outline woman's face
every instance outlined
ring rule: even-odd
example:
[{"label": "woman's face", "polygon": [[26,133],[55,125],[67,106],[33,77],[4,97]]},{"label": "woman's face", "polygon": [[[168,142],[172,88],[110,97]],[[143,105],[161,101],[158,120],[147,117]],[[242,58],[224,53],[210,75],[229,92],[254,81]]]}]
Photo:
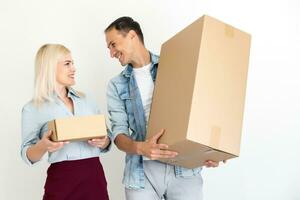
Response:
[{"label": "woman's face", "polygon": [[71,86],[75,84],[75,71],[76,71],[73,60],[71,54],[68,54],[60,60],[58,61],[56,73],[56,80],[59,85],[66,86]]}]

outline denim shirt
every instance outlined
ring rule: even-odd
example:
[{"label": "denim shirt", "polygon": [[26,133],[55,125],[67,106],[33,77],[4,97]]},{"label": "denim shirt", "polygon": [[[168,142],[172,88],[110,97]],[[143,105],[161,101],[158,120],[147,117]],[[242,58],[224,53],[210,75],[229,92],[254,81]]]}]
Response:
[{"label": "denim shirt", "polygon": [[[120,134],[124,134],[136,141],[144,141],[146,134],[146,121],[140,93],[132,71],[133,71],[132,65],[130,63],[119,75],[110,80],[107,91],[107,97],[108,111],[110,118],[111,126],[111,130],[113,141]],[[143,167],[143,156],[135,154],[130,154],[126,154],[123,182],[127,188],[134,189],[141,189],[145,187],[145,179]],[[201,168],[189,169],[177,166],[175,166],[175,172],[176,176],[185,177],[195,176],[201,174]],[[151,62],[151,73],[153,81],[155,82],[157,72],[159,57],[151,53],[150,52]]]},{"label": "denim shirt", "polygon": [[[31,162],[28,158],[26,154],[28,148],[33,145],[37,143],[48,130],[47,122],[53,120],[57,118],[61,118],[74,116],[78,116],[99,114],[100,112],[96,104],[91,101],[87,98],[82,95],[80,95],[74,90],[71,87],[68,92],[68,96],[72,99],[74,107],[74,115],[56,95],[53,96],[54,102],[47,101],[49,102],[44,103],[38,107],[35,106],[32,101],[28,103],[23,107],[22,112],[22,133],[21,156],[24,161],[29,165],[32,165],[37,162]],[[104,149],[97,148],[92,146],[85,141],[72,141],[59,150],[48,154],[48,163],[54,163],[69,160],[76,160],[94,157],[98,157],[101,152],[105,152],[109,150],[110,145]]]}]

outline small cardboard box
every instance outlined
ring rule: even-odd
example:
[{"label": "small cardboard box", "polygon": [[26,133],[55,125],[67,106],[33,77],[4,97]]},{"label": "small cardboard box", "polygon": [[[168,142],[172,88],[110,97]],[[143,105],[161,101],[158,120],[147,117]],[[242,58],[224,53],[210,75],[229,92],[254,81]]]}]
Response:
[{"label": "small cardboard box", "polygon": [[52,120],[53,121],[48,122],[48,129],[53,131],[53,132],[51,136],[52,141],[60,141],[83,140],[87,140],[93,138],[101,137],[107,135],[107,131],[106,126],[105,119],[104,115],[92,115],[90,116],[80,116],[64,118]]},{"label": "small cardboard box", "polygon": [[180,154],[174,159],[162,159],[161,161],[188,168],[192,168],[204,165],[205,160],[221,161],[239,156],[247,77],[251,36],[246,33],[220,21],[211,17],[205,15],[192,23],[162,45],[157,77],[154,90],[153,99],[148,127],[147,138],[152,136],[164,127],[166,133],[159,139],[159,143],[164,143],[169,145],[169,149],[176,151]]}]

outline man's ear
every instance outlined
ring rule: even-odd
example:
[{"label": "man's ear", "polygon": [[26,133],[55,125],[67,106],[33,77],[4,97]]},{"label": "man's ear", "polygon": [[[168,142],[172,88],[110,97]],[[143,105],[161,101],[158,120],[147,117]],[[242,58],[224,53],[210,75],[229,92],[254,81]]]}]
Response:
[{"label": "man's ear", "polygon": [[134,38],[137,37],[137,35],[135,31],[134,30],[130,30],[128,33],[131,40],[132,39]]}]

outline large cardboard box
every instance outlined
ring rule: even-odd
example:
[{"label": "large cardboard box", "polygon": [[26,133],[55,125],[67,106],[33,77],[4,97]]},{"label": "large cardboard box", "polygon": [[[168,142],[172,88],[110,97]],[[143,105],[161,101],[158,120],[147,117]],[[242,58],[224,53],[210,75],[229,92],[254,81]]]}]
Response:
[{"label": "large cardboard box", "polygon": [[168,144],[170,149],[178,152],[179,154],[175,159],[162,159],[161,161],[180,166],[191,168],[202,166],[206,160],[211,160],[218,161],[225,160],[239,156],[247,76],[250,45],[250,35],[240,30],[211,17],[205,15],[181,31],[162,45],[157,76],[150,115],[147,137],[149,138],[163,128],[165,129],[165,134],[159,139],[159,143],[163,143]]},{"label": "large cardboard box", "polygon": [[90,116],[82,116],[70,117],[52,120],[53,121],[48,122],[48,129],[53,131],[53,134],[51,136],[52,141],[62,141],[83,140],[87,140],[93,138],[95,138],[107,135],[107,131],[106,126],[105,119],[104,115],[92,115]]}]

